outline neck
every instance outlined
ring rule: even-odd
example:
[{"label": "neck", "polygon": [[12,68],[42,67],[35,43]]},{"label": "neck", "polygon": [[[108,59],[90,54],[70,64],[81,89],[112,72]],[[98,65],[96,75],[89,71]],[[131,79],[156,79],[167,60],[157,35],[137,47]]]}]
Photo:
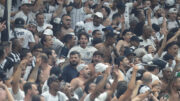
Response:
[{"label": "neck", "polygon": [[31,101],[31,97],[32,98],[30,95],[26,95],[24,99],[24,101]]},{"label": "neck", "polygon": [[57,92],[57,91],[50,89],[49,92],[51,95],[56,96]]},{"label": "neck", "polygon": [[48,63],[44,63],[41,65],[41,69],[43,69],[43,70],[47,68],[48,68],[49,64]]}]

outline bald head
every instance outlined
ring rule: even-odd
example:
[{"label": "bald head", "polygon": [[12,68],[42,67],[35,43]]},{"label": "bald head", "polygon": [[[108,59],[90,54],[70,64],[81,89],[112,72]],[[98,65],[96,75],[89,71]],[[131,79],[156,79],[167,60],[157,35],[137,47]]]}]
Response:
[{"label": "bald head", "polygon": [[150,72],[145,72],[143,75],[142,79],[144,83],[151,83],[152,81],[152,76]]}]

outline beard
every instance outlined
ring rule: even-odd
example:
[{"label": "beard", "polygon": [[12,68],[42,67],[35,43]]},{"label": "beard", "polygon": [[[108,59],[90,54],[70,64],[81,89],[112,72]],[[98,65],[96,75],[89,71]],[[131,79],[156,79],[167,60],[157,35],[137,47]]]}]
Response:
[{"label": "beard", "polygon": [[73,66],[77,66],[78,64],[78,62],[73,61],[69,63]]}]

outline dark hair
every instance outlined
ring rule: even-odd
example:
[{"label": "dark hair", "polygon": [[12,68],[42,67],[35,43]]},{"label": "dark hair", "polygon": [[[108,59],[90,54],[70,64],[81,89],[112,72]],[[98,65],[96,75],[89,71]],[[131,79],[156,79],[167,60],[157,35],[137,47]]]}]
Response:
[{"label": "dark hair", "polygon": [[80,39],[83,35],[87,37],[85,38],[87,38],[89,42],[89,35],[85,32],[81,32],[80,34],[79,32],[78,39],[79,41]]},{"label": "dark hair", "polygon": [[152,45],[148,45],[144,47],[146,48],[145,49],[148,53],[148,50],[149,46],[150,46]]},{"label": "dark hair", "polygon": [[73,37],[73,35],[68,34],[63,37],[63,41],[64,43],[68,43],[70,39],[71,41]]},{"label": "dark hair", "polygon": [[107,14],[107,16],[109,16],[111,12],[110,8],[105,6],[102,6],[102,8],[104,8],[106,10]]},{"label": "dark hair", "polygon": [[99,51],[95,51],[93,54],[93,56],[100,55],[103,59],[104,55],[103,53]]},{"label": "dark hair", "polygon": [[119,81],[117,86],[117,90],[116,97],[119,98],[123,93],[124,95],[124,93],[127,89],[127,82],[125,81]]},{"label": "dark hair", "polygon": [[118,17],[120,17],[118,13],[114,13],[116,14],[113,14],[112,18],[113,20],[117,18]]},{"label": "dark hair", "polygon": [[32,84],[35,84],[31,82],[26,82],[23,87],[23,89],[25,93],[25,96],[27,94],[29,89],[32,89]]},{"label": "dark hair", "polygon": [[167,36],[167,41],[173,37],[176,33],[178,30],[178,28],[174,28],[170,30]]},{"label": "dark hair", "polygon": [[52,49],[47,48],[49,49],[44,49],[43,52],[44,53],[48,56],[48,59],[51,54],[52,56]]},{"label": "dark hair", "polygon": [[100,38],[94,38],[92,41],[92,45],[94,46],[99,43],[102,43],[104,41]]},{"label": "dark hair", "polygon": [[58,77],[54,75],[53,75],[49,77],[47,81],[47,85],[49,86],[50,89],[51,82],[52,83],[57,80],[58,80]]},{"label": "dark hair", "polygon": [[31,53],[32,52],[28,49],[23,49],[20,53],[20,57],[22,61],[24,57],[25,58],[27,55],[27,53]]},{"label": "dark hair", "polygon": [[174,45],[177,45],[178,46],[177,42],[174,41],[168,44],[167,45],[165,49],[166,51],[171,47]]},{"label": "dark hair", "polygon": [[41,101],[41,96],[39,95],[33,95],[32,97],[32,101]]},{"label": "dark hair", "polygon": [[174,57],[168,53],[167,53],[163,56],[163,60],[167,61],[171,59],[174,60]]},{"label": "dark hair", "polygon": [[128,29],[125,29],[122,34],[123,36],[128,32],[132,32]]},{"label": "dark hair", "polygon": [[76,51],[72,51],[70,54],[70,56],[73,55],[77,54],[80,58],[81,57],[80,53]]},{"label": "dark hair", "polygon": [[93,35],[97,34],[95,33],[101,30],[94,30],[92,33],[92,35]]},{"label": "dark hair", "polygon": [[44,47],[40,44],[37,44],[33,47],[32,51],[34,51],[40,48],[44,49],[42,48]]},{"label": "dark hair", "polygon": [[63,14],[65,15],[62,15],[61,19],[61,23],[59,24],[63,24],[63,21],[64,17],[69,16],[69,17],[71,16],[67,14]]},{"label": "dark hair", "polygon": [[40,15],[44,15],[44,13],[40,12],[36,14],[36,18]]}]

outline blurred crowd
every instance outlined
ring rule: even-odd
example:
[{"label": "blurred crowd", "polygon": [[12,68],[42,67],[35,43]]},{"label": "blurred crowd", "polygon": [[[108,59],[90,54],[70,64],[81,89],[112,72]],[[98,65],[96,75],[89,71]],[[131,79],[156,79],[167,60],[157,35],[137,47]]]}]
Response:
[{"label": "blurred crowd", "polygon": [[[6,0],[0,0],[0,88],[0,101],[180,101],[180,0],[12,0],[12,3],[6,3]],[[7,25],[7,21],[3,19],[7,13],[6,6],[11,4],[10,21],[10,29]]]}]

